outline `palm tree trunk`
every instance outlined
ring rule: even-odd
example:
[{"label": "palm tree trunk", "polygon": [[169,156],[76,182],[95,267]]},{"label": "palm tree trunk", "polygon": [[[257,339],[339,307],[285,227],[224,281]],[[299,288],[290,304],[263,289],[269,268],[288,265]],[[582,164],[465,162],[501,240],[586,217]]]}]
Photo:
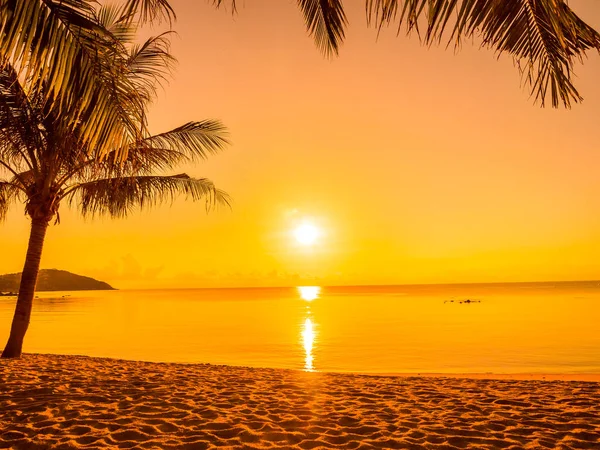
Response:
[{"label": "palm tree trunk", "polygon": [[1,356],[3,358],[17,358],[21,356],[24,338],[29,324],[42,253],[45,236],[49,221],[45,219],[32,219],[30,236],[26,258],[24,266],[14,315],[9,338],[5,348]]}]

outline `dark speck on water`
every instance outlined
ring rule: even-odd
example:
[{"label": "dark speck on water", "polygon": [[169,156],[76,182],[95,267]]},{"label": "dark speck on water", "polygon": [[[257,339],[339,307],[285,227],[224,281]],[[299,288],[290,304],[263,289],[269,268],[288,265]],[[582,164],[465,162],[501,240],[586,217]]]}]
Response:
[{"label": "dark speck on water", "polygon": [[[467,299],[463,300],[457,302],[460,304],[464,304],[462,303],[468,304],[477,303],[481,303],[481,300]],[[456,301],[452,300],[445,300],[444,303],[451,302],[449,303],[453,303]]]}]

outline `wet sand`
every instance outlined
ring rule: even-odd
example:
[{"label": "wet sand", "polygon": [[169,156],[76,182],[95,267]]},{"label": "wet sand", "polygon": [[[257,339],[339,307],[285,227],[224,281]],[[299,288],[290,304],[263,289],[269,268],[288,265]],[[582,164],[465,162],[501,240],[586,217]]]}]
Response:
[{"label": "wet sand", "polygon": [[163,449],[309,449],[332,448],[362,449],[383,448],[416,449],[600,449],[600,382],[551,380],[538,377],[501,377],[484,374],[472,377],[396,376],[308,373],[299,371],[204,365],[150,363],[74,356],[26,355],[20,360],[0,361],[0,448],[31,449],[116,448]]}]

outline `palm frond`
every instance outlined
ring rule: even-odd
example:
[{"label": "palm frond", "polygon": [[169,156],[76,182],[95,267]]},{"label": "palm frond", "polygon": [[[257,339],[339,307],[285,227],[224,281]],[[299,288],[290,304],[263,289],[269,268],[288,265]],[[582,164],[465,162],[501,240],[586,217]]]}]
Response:
[{"label": "palm frond", "polygon": [[26,167],[38,171],[38,164],[36,150],[44,143],[44,136],[43,129],[40,125],[42,119],[40,115],[39,106],[43,99],[27,96],[16,72],[8,62],[0,63],[0,161],[4,167],[13,172],[22,170]]},{"label": "palm frond", "polygon": [[12,203],[16,201],[21,193],[21,189],[14,185],[13,183],[1,180],[0,181],[0,222],[4,221]]},{"label": "palm frond", "polygon": [[119,42],[126,44],[134,42],[136,37],[137,26],[130,21],[123,20],[124,12],[123,5],[109,4],[107,5],[101,5],[95,14],[95,19],[99,25],[107,31],[112,38]]},{"label": "palm frond", "polygon": [[[90,1],[82,0],[67,0],[63,2],[51,0],[1,0],[1,14],[0,53],[3,58],[8,58],[20,75],[27,74],[24,78],[32,81],[32,88],[40,90],[44,84],[48,87],[47,98],[58,104],[61,109],[68,109],[71,89],[83,82],[94,78],[93,64],[97,57],[88,38],[101,30],[92,19],[94,11]],[[91,100],[91,84],[86,83],[88,90],[80,99],[86,106]],[[78,71],[70,70],[73,66],[77,67]],[[74,114],[72,121],[77,120]]]},{"label": "palm frond", "polygon": [[347,20],[341,0],[298,0],[298,4],[304,16],[306,27],[309,33],[314,39],[318,49],[328,57],[339,54],[339,48],[345,37],[345,28],[347,24]]},{"label": "palm frond", "polygon": [[36,176],[33,171],[27,170],[22,172],[15,174],[13,178],[10,180],[10,184],[14,187],[13,188],[21,191],[27,193],[32,186],[36,183]]},{"label": "palm frond", "polygon": [[[514,58],[536,102],[543,106],[549,96],[553,107],[558,107],[561,103],[568,108],[572,102],[580,102],[582,98],[572,82],[574,62],[582,58],[587,50],[593,49],[600,50],[600,34],[582,20],[572,11],[564,0],[366,0],[367,20],[379,27],[397,22],[399,33],[404,25],[407,32],[416,31],[427,44],[441,41],[447,29],[452,29],[447,43],[455,42],[458,46],[462,39],[477,36],[481,37],[483,46],[495,50],[498,55],[509,54]],[[427,32],[420,34],[420,24],[425,26]]]},{"label": "palm frond", "polygon": [[230,3],[231,7],[232,14],[235,14],[237,11],[237,1],[235,0],[212,0],[213,5],[218,9],[226,3]]},{"label": "palm frond", "polygon": [[70,204],[76,203],[84,217],[93,217],[106,214],[114,218],[120,218],[125,217],[136,209],[151,207],[164,202],[173,202],[177,196],[184,195],[193,201],[205,200],[207,209],[219,204],[230,205],[229,196],[224,192],[216,188],[210,180],[192,178],[185,174],[169,176],[144,176],[101,179],[79,184],[74,186],[66,192]]},{"label": "palm frond", "polygon": [[[106,72],[98,66],[117,67],[109,58],[113,52],[111,46],[119,45],[118,36],[114,36],[97,22],[94,0],[0,0],[0,56],[8,58],[22,79],[27,79],[33,92],[43,92],[46,99],[70,124],[77,124],[81,140],[89,146],[104,152],[116,148],[124,148],[139,139],[144,130],[143,114],[139,111],[140,105],[127,109],[123,108],[122,86],[116,85],[104,76]],[[140,0],[135,3],[148,15],[156,0]]]},{"label": "palm frond", "polygon": [[226,127],[218,120],[208,120],[196,122],[189,122],[170,131],[152,136],[141,141],[136,148],[159,149],[169,149],[185,156],[190,161],[196,162],[207,158],[209,154],[214,154],[222,150],[230,144]]},{"label": "palm frond", "polygon": [[166,20],[171,24],[176,18],[175,12],[167,0],[128,0],[125,4],[123,18],[126,20],[130,20],[130,18],[138,16],[141,18],[142,23],[147,22]]},{"label": "palm frond", "polygon": [[206,120],[198,122],[190,122],[172,130],[149,137],[140,141],[128,149],[126,158],[122,160],[114,153],[110,153],[100,161],[89,164],[78,173],[72,175],[77,179],[88,179],[95,177],[107,178],[112,177],[150,175],[174,169],[182,163],[194,163],[206,159],[210,154],[214,154],[224,149],[229,143],[226,129],[219,120]]},{"label": "palm frond", "polygon": [[135,45],[130,48],[128,57],[125,63],[127,68],[129,78],[136,88],[144,91],[145,98],[152,99],[158,86],[166,82],[168,78],[171,74],[176,61],[175,57],[170,53],[170,42],[169,38],[172,32],[166,32],[148,39],[140,45]]},{"label": "palm frond", "polygon": [[[297,0],[298,5],[303,15],[306,27],[309,34],[313,38],[318,49],[327,57],[331,57],[339,53],[339,49],[345,37],[345,29],[347,25],[347,18],[341,0]],[[236,0],[212,0],[213,5],[218,8],[222,6],[226,3],[231,5],[232,14],[237,12],[237,4]]]},{"label": "palm frond", "polygon": [[10,194],[8,193],[9,183],[4,181],[0,180],[0,222],[4,221],[10,207]]}]

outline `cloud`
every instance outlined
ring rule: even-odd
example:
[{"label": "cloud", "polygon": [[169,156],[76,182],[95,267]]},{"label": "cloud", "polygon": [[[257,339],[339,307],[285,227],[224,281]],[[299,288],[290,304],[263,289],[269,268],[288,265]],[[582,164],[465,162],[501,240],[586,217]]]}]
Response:
[{"label": "cloud", "polygon": [[143,281],[153,280],[157,279],[164,269],[164,265],[152,267],[144,267],[132,254],[128,254],[116,260],[112,259],[105,267],[89,270],[95,276],[107,281],[119,281],[140,282],[141,285]]}]

